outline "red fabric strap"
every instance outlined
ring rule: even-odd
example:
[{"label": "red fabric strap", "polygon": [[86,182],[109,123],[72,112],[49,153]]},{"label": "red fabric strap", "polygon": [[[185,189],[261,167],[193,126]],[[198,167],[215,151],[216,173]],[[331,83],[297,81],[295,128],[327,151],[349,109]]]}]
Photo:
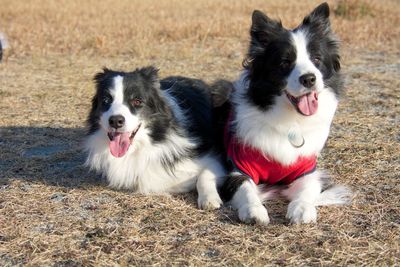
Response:
[{"label": "red fabric strap", "polygon": [[316,156],[306,157],[300,157],[292,164],[288,166],[283,165],[280,163],[270,159],[265,156],[258,150],[239,142],[239,140],[230,133],[230,119],[229,119],[225,129],[225,147],[227,151],[227,155],[228,159],[238,171],[250,177],[256,184],[263,183],[267,183],[273,185],[278,183],[289,184],[293,182],[294,180],[314,171],[315,170],[317,161]]}]

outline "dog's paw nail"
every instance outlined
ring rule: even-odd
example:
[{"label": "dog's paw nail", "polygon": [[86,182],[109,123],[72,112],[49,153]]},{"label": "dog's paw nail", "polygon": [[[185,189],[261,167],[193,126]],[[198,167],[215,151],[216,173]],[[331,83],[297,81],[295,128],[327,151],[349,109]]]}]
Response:
[{"label": "dog's paw nail", "polygon": [[241,221],[249,224],[254,223],[261,225],[268,225],[270,221],[269,218],[268,213],[266,209],[263,205],[258,205],[256,206],[245,206],[240,208],[239,211],[239,218]]},{"label": "dog's paw nail", "polygon": [[289,219],[292,224],[311,223],[315,223],[317,220],[317,211],[314,205],[312,204],[300,201],[294,201],[289,204],[287,213],[286,217]]},{"label": "dog's paw nail", "polygon": [[219,196],[214,196],[216,197],[203,197],[198,199],[198,206],[200,209],[207,210],[214,210],[220,208],[223,202],[222,201]]}]

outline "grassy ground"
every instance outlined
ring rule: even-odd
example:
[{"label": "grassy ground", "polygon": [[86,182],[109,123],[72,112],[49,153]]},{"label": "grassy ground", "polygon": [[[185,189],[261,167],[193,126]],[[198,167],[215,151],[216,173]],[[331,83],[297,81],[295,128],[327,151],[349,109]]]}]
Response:
[{"label": "grassy ground", "polygon": [[397,0],[371,1],[329,1],[334,10],[332,18],[333,27],[343,41],[343,68],[346,75],[347,96],[343,98],[338,110],[326,148],[321,156],[320,165],[328,169],[338,182],[351,186],[356,192],[354,203],[347,207],[325,207],[319,209],[319,220],[316,225],[289,226],[284,217],[286,203],[278,201],[268,204],[273,223],[267,227],[250,226],[239,223],[235,213],[228,208],[207,212],[196,209],[196,193],[173,196],[144,196],[108,189],[101,179],[81,166],[84,156],[80,150],[84,124],[94,90],[91,78],[103,66],[127,70],[153,63],[161,69],[161,76],[177,74],[201,78],[211,81],[217,78],[235,79],[239,74],[247,46],[251,12],[256,8],[282,20],[287,27],[294,27],[319,1],[231,1],[227,0],[111,1],[22,1],[0,0],[0,30],[7,34],[10,46],[0,67],[0,265],[45,265],[64,266],[87,265],[316,265],[399,265],[400,188],[399,184],[400,154],[400,81],[400,6]]}]

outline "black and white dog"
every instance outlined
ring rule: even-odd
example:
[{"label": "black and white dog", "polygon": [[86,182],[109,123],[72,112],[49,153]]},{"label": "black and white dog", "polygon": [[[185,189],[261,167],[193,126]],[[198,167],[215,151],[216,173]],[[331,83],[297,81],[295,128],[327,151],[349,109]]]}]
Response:
[{"label": "black and white dog", "polygon": [[262,203],[269,196],[261,189],[262,185],[284,185],[282,192],[290,201],[287,212],[287,217],[291,223],[306,223],[315,222],[317,218],[316,205],[343,204],[349,200],[350,193],[346,187],[337,185],[327,186],[327,176],[316,168],[316,159],[327,139],[332,121],[343,86],[338,51],[338,41],[330,29],[329,7],[325,2],[305,17],[301,25],[292,30],[285,29],[279,21],[272,20],[260,11],[253,11],[251,33],[251,42],[247,58],[244,62],[245,69],[239,80],[235,82],[231,98],[230,114],[225,129],[225,144],[228,158],[232,165],[232,171],[222,188],[222,196],[238,209],[240,221],[268,224],[269,218],[267,210]]},{"label": "black and white dog", "polygon": [[220,156],[214,149],[215,132],[212,126],[212,103],[209,88],[206,84],[199,80],[177,77],[170,77],[160,81],[155,67],[147,67],[130,72],[122,72],[105,69],[94,77],[97,86],[97,90],[92,102],[92,106],[88,120],[89,131],[85,146],[88,153],[87,163],[90,167],[106,176],[111,187],[122,189],[129,189],[139,193],[175,193],[191,191],[197,187],[199,208],[210,209],[218,208],[222,202],[217,191],[217,178],[226,175],[225,170],[221,163]]}]

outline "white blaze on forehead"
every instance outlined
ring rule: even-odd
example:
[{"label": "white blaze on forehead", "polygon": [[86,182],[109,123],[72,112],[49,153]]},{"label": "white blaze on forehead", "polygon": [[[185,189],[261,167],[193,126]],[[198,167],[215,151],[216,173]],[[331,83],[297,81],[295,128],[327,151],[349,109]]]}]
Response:
[{"label": "white blaze on forehead", "polygon": [[122,104],[123,102],[124,89],[123,86],[123,77],[119,75],[114,78],[114,83],[112,88],[110,88],[110,94],[112,95],[113,99],[113,105],[116,104]]},{"label": "white blaze on forehead", "polygon": [[109,119],[111,116],[120,115],[125,118],[125,123],[123,127],[118,130],[124,132],[131,132],[137,129],[139,124],[139,118],[135,115],[132,114],[128,106],[124,101],[124,91],[123,76],[119,75],[113,78],[113,85],[109,88],[109,92],[112,97],[112,103],[110,107],[106,112],[101,115],[100,123],[106,131],[110,131]]},{"label": "white blaze on forehead", "polygon": [[316,77],[316,87],[317,91],[322,90],[323,86],[322,74],[312,62],[309,54],[307,50],[307,33],[301,30],[291,33],[292,38],[293,40],[293,44],[296,49],[296,59],[295,66],[288,78],[288,89],[293,93],[299,93],[303,87],[299,81],[299,77],[305,74],[310,73],[314,74]]},{"label": "white blaze on forehead", "polygon": [[303,31],[299,30],[300,31],[292,32],[292,37],[294,41],[294,45],[296,49],[297,53],[297,61],[303,61],[309,59],[309,56],[307,50],[307,43],[306,39],[305,34]]}]

